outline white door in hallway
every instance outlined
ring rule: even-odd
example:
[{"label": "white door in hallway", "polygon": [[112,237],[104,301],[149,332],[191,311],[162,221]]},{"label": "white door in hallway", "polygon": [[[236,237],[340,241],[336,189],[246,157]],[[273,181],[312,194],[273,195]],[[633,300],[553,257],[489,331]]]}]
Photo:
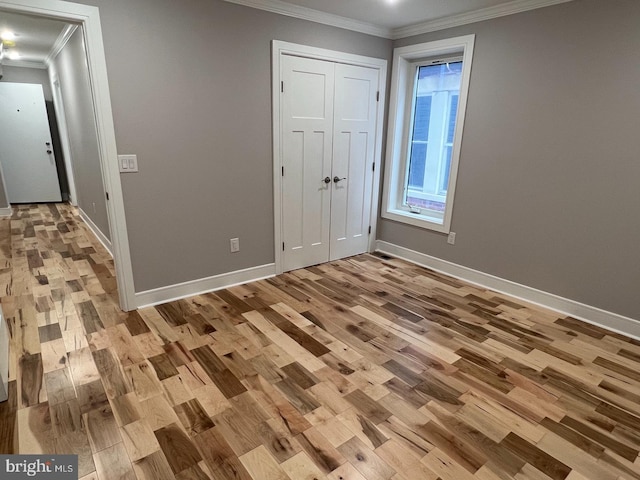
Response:
[{"label": "white door in hallway", "polygon": [[0,84],[0,159],[7,189],[8,201],[14,203],[58,202],[62,200],[61,195],[42,86],[33,84],[4,83]]},{"label": "white door in hallway", "polygon": [[361,253],[367,250],[372,193],[379,71],[375,69],[320,60],[285,55],[282,59],[282,88],[280,102],[282,125],[282,213],[283,269],[287,271]]}]

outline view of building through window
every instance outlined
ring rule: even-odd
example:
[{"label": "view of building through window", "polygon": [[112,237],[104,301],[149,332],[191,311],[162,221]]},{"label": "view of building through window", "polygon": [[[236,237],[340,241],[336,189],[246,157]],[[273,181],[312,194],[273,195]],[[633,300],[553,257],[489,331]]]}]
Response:
[{"label": "view of building through window", "polygon": [[404,206],[424,208],[432,211],[435,215],[442,214],[445,208],[456,120],[462,73],[462,61],[456,60],[436,64],[424,65],[417,68],[414,88],[409,151],[405,185]]}]

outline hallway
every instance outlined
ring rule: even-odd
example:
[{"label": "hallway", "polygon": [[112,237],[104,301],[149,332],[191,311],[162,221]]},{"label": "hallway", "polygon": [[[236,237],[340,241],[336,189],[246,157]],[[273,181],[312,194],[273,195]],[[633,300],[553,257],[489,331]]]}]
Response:
[{"label": "hallway", "polygon": [[0,286],[2,310],[7,322],[10,334],[9,379],[10,401],[0,405],[0,453],[29,453],[71,451],[70,446],[79,447],[88,442],[55,435],[51,427],[51,413],[48,406],[56,404],[57,386],[64,387],[62,395],[69,400],[82,392],[74,390],[69,367],[72,362],[78,365],[77,352],[88,347],[93,333],[122,322],[126,315],[118,308],[116,284],[111,256],[95,238],[80,218],[76,209],[66,204],[15,205],[12,219],[0,219]]}]

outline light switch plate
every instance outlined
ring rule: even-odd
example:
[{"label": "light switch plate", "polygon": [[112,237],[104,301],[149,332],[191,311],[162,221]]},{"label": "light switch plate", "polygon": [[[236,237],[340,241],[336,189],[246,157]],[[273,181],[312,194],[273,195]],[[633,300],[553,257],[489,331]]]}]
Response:
[{"label": "light switch plate", "polygon": [[125,155],[118,155],[119,169],[121,173],[129,173],[138,172],[138,166],[137,155],[131,154],[127,154]]}]

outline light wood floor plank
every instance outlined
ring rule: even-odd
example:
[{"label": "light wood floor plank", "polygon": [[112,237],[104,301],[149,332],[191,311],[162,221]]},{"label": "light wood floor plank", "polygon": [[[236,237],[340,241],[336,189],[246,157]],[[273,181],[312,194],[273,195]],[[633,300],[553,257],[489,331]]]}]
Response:
[{"label": "light wood floor plank", "polygon": [[10,331],[9,400],[0,405],[0,453],[78,453],[80,478],[84,480],[136,479],[191,480],[549,480],[640,480],[640,342],[557,313],[386,256],[365,254],[283,274],[277,277],[127,313],[118,310],[114,262],[70,205],[18,205],[10,219],[0,219],[0,300]]}]

